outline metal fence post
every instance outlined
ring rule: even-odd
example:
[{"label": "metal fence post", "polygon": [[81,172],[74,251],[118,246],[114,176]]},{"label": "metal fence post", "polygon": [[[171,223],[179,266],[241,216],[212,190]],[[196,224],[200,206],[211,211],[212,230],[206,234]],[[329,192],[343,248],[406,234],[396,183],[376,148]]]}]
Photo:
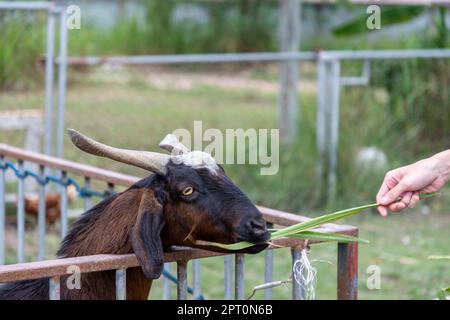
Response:
[{"label": "metal fence post", "polygon": [[236,300],[240,300],[244,299],[244,254],[236,254],[235,257],[235,298]]},{"label": "metal fence post", "polygon": [[[305,299],[305,295],[302,287],[295,279],[293,275],[292,284],[292,299],[295,300],[303,300]],[[292,263],[292,268],[294,268],[295,264],[296,261],[301,259],[301,251],[302,249],[297,248],[293,248],[291,249]]]},{"label": "metal fence post", "polygon": [[338,250],[337,291],[337,298],[340,300],[356,300],[358,295],[358,243],[354,242],[355,243],[338,243]]},{"label": "metal fence post", "polygon": [[231,300],[232,298],[232,255],[226,255],[224,258],[224,299],[227,300]]},{"label": "metal fence post", "polygon": [[177,299],[180,300],[186,300],[187,298],[187,261],[178,261],[177,264],[177,277],[178,281],[177,286]]},{"label": "metal fence post", "polygon": [[122,268],[124,269],[117,269],[115,273],[116,289],[116,300],[126,300],[126,268]]},{"label": "metal fence post", "polygon": [[[265,283],[268,283],[273,281],[273,274],[274,254],[272,249],[266,249],[265,252],[265,272],[264,277]],[[272,288],[269,288],[265,290],[264,295],[264,299],[267,300],[271,300],[272,298]],[[273,229],[273,224],[271,223],[267,223],[267,228],[271,229],[272,227]]]},{"label": "metal fence post", "polygon": [[[169,278],[165,277],[164,276],[163,283],[163,300],[170,300],[171,296],[171,283]],[[165,270],[170,273],[171,269],[171,263],[165,263],[164,266]]]},{"label": "metal fence post", "polygon": [[[0,265],[6,264],[5,263],[6,258],[5,255],[6,250],[5,235],[5,190],[5,171],[0,169]],[[4,166],[4,156],[0,156],[0,166]]]},{"label": "metal fence post", "polygon": [[[38,260],[43,260],[45,257],[45,244],[46,222],[46,207],[45,190],[46,186],[43,184],[39,184],[39,193],[38,216]],[[41,181],[45,181],[45,167],[41,165],[39,168],[39,176]]]},{"label": "metal fence post", "polygon": [[337,173],[338,153],[339,130],[340,92],[340,60],[333,60],[331,63],[331,87],[329,92],[330,96],[330,110],[329,121],[330,119],[329,128],[329,149],[328,153],[329,157],[328,186],[328,201],[330,205],[335,201],[336,189]]},{"label": "metal fence post", "polygon": [[[18,191],[17,214],[17,260],[19,264],[25,262],[25,183],[24,178],[18,177]],[[19,164],[18,167],[20,175],[24,175],[24,164],[22,160],[19,160]]]},{"label": "metal fence post", "polygon": [[55,18],[54,9],[48,9],[47,28],[47,43],[45,65],[45,143],[44,150],[45,154],[50,155],[52,154],[52,124],[53,110],[54,68],[54,40]]},{"label": "metal fence post", "polygon": [[56,277],[51,277],[49,280],[49,299],[52,300],[60,300],[60,277],[58,276],[54,276]]},{"label": "metal fence post", "polygon": [[317,178],[319,182],[319,189],[322,193],[324,177],[324,171],[326,167],[326,156],[327,134],[327,107],[329,99],[328,98],[327,77],[328,79],[327,65],[326,61],[322,58],[322,54],[319,54],[318,58],[317,73],[318,71],[317,80],[317,98],[316,121],[316,140],[318,159],[316,169]]},{"label": "metal fence post", "polygon": [[[318,59],[318,69],[317,116],[316,124],[318,161],[316,169],[317,174],[320,184],[320,189],[322,193],[326,193],[328,205],[332,204],[335,198],[337,177],[338,150],[339,132],[339,121],[340,99],[341,80],[340,61],[336,59],[331,60],[322,53],[320,53]],[[326,187],[323,185],[326,180]]]},{"label": "metal fence post", "polygon": [[[280,62],[280,88],[278,113],[279,119],[279,125],[281,136],[281,141],[290,144],[294,143],[296,139],[298,130],[298,111],[299,107],[298,102],[298,61],[296,59]],[[279,4],[280,14],[279,18],[280,44],[282,52],[297,52],[299,49],[299,31],[300,7],[301,5],[299,0],[280,0]]]},{"label": "metal fence post", "polygon": [[57,141],[56,156],[62,158],[63,156],[65,121],[65,105],[66,93],[67,57],[67,53],[68,35],[66,23],[66,12],[64,8],[61,8],[60,19],[60,38],[59,49],[58,92],[58,105],[57,128]]},{"label": "metal fence post", "polygon": [[201,273],[200,269],[201,267],[201,263],[200,259],[197,259],[193,260],[193,295],[194,299],[198,298],[200,296],[201,292]]},{"label": "metal fence post", "polygon": [[[61,191],[61,197],[60,195],[61,203],[60,207],[61,213],[60,219],[61,227],[61,239],[62,239],[67,235],[68,231],[68,200],[67,187],[68,186],[64,185],[60,187]],[[64,183],[67,183],[67,172],[63,171],[61,173],[61,178]]]}]

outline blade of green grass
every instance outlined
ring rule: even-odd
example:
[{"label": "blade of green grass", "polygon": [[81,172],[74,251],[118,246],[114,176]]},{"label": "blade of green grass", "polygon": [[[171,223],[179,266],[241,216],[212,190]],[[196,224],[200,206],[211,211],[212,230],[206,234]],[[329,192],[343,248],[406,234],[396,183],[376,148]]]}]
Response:
[{"label": "blade of green grass", "polygon": [[[379,205],[376,203],[372,204],[356,207],[339,211],[321,216],[313,219],[284,228],[272,233],[271,240],[276,239],[282,237],[286,237],[304,230],[313,228],[323,224],[328,223],[342,219],[361,212],[371,208],[377,207]],[[425,194],[419,196],[421,200],[435,196],[438,193],[433,193],[429,194]]]},{"label": "blade of green grass", "polygon": [[[370,208],[378,207],[377,203],[370,204],[361,206],[338,211],[328,214],[278,230],[271,233],[270,241],[283,237],[302,237],[302,239],[307,239],[305,234],[298,236],[298,234],[308,229],[311,229],[318,226],[345,218],[362,212]],[[221,243],[197,240],[195,244],[209,246],[214,246],[229,250],[241,250],[256,245],[253,243],[244,241],[232,244],[221,244]],[[419,196],[421,200],[433,197],[439,193],[431,193],[429,194],[423,194]],[[318,237],[318,234],[310,234],[311,237]],[[340,240],[332,240],[336,242]]]},{"label": "blade of green grass", "polygon": [[223,248],[223,249],[235,251],[236,250],[240,250],[256,245],[253,243],[244,241],[232,244],[225,244],[200,240],[196,240],[196,244],[198,245],[207,246],[213,246]]},{"label": "blade of green grass", "polygon": [[[334,241],[346,243],[351,242],[370,243],[367,240],[345,235],[334,233],[324,233],[312,231],[304,231],[290,235],[290,237],[301,239],[313,240],[320,241]],[[254,243],[246,242],[240,242],[232,244],[224,244],[213,242],[198,240],[195,244],[209,246],[214,246],[229,250],[241,250],[250,247],[254,245]]]},{"label": "blade of green grass", "polygon": [[271,240],[277,239],[282,237],[286,237],[299,232],[316,227],[320,225],[342,219],[349,216],[359,213],[367,209],[376,207],[378,204],[371,204],[362,206],[343,210],[321,216],[313,219],[284,228],[273,233],[272,234]]},{"label": "blade of green grass", "polygon": [[352,242],[356,242],[368,244],[370,242],[367,240],[351,236],[335,233],[324,233],[320,232],[310,231],[306,230],[308,231],[302,231],[302,232],[291,235],[289,236],[291,237],[301,239],[313,240],[322,241],[335,241],[345,243]]}]

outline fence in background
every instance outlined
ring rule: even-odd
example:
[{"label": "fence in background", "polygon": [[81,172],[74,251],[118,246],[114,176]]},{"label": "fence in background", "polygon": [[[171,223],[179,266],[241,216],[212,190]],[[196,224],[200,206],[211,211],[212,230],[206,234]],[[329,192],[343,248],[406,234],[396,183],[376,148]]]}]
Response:
[{"label": "fence in background", "polygon": [[[63,154],[65,116],[65,107],[67,76],[67,65],[66,60],[67,56],[68,34],[66,24],[66,8],[57,5],[53,2],[35,1],[37,2],[23,1],[2,1],[0,4],[0,11],[41,11],[47,13],[47,27],[45,63],[45,123],[44,150],[45,154],[50,155],[54,154],[53,146],[56,142],[56,155],[61,158]],[[56,90],[57,98],[56,131],[56,141],[53,142],[54,133],[53,116],[54,110],[54,98],[55,86],[54,82],[55,74],[55,44],[57,37],[55,31],[56,23],[59,18],[59,50],[57,58],[59,62],[58,67],[57,86]]]},{"label": "fence in background", "polygon": [[[84,201],[84,210],[92,207],[92,196],[102,197],[105,193],[92,191],[93,182],[105,184],[106,193],[112,192],[118,186],[127,187],[136,182],[139,178],[93,167],[0,144],[0,265],[5,262],[5,198],[6,188],[4,176],[5,171],[14,167],[18,171],[17,192],[18,196],[17,207],[17,256],[19,264],[0,266],[0,283],[27,279],[50,278],[50,299],[59,299],[60,277],[68,274],[67,267],[74,264],[80,267],[82,273],[109,270],[116,270],[117,299],[126,299],[126,268],[139,266],[135,255],[99,255],[25,263],[25,199],[24,186],[28,179],[37,179],[41,181],[39,190],[38,235],[39,251],[38,258],[43,259],[45,253],[46,195],[48,182],[53,182],[59,185],[58,189],[61,212],[61,238],[66,234],[68,227],[68,203],[67,186],[72,185],[76,186]],[[199,259],[224,255],[203,250],[175,247],[165,255],[166,263],[177,262],[177,298],[186,300],[188,291],[196,297],[200,297],[201,289]],[[337,295],[339,299],[357,299],[357,243],[338,244],[338,264]],[[224,299],[233,299],[233,286],[235,299],[244,299],[244,254],[234,254],[234,287],[233,283],[233,255],[225,255],[224,260]],[[273,242],[272,246],[265,251],[265,282],[272,281],[274,263],[272,249],[283,248],[291,248],[293,263],[297,260],[300,252],[305,246],[304,240],[283,238]],[[263,207],[258,207],[269,225],[287,226],[307,220],[308,218]],[[359,230],[351,226],[328,224],[317,230],[356,236]],[[187,264],[190,259],[194,261],[192,289],[187,286]],[[293,299],[302,299],[304,295],[299,284],[293,281],[292,294]],[[40,169],[38,174],[23,171],[24,162],[36,163]],[[170,282],[166,279],[164,294],[164,298],[170,298]],[[272,296],[270,287],[265,293],[265,298],[269,300]],[[47,174],[51,170],[59,173],[58,178]],[[315,240],[308,243],[314,244]]]},{"label": "fence in background", "polygon": [[[436,59],[450,59],[450,49],[416,49],[414,50],[383,50],[347,51],[287,52],[239,53],[223,54],[158,55],[140,56],[123,56],[101,57],[90,56],[84,57],[69,57],[67,61],[68,65],[95,66],[104,64],[121,65],[145,65],[178,64],[234,63],[245,62],[276,62],[287,63],[292,68],[297,69],[298,62],[312,61],[317,63],[317,116],[316,123],[318,160],[317,165],[317,175],[323,186],[322,192],[327,195],[329,203],[334,200],[337,180],[336,175],[338,163],[339,124],[340,94],[342,86],[351,86],[368,85],[370,81],[370,61],[375,60]],[[363,67],[361,75],[357,77],[342,76],[341,64],[344,61],[363,61]],[[294,95],[297,95],[297,85],[293,85],[291,89]],[[295,99],[290,95],[283,95],[289,100]],[[294,79],[295,75],[290,74],[287,78]]]},{"label": "fence in background", "polygon": [[[58,66],[58,85],[57,90],[58,104],[56,138],[56,156],[63,157],[67,65],[99,65],[104,63],[117,64],[185,64],[208,63],[259,62],[271,61],[280,63],[279,80],[280,84],[279,101],[279,125],[284,141],[292,143],[297,135],[298,100],[297,83],[299,77],[297,63],[303,61],[317,61],[318,76],[317,107],[317,148],[319,156],[317,168],[318,179],[323,182],[322,194],[326,194],[330,203],[335,198],[338,144],[339,140],[339,103],[341,86],[366,85],[370,80],[370,61],[382,59],[445,59],[450,58],[450,49],[351,51],[297,52],[300,46],[298,42],[300,25],[297,18],[301,11],[301,0],[279,0],[280,10],[280,52],[219,54],[169,55],[107,57],[75,57],[67,58],[67,46],[68,38],[65,20],[65,10],[51,2],[28,2],[22,1],[0,2],[0,10],[38,10],[48,12],[46,65],[45,98],[45,153],[51,156],[53,141],[52,136],[53,98],[54,86],[53,82],[55,61]],[[341,62],[345,60],[355,60],[364,61],[362,77],[342,77]],[[55,20],[60,17],[60,31],[59,55],[55,58]],[[422,1],[418,0],[405,2],[421,5],[445,5],[449,1]],[[402,1],[382,1],[386,5],[397,5]],[[351,1],[355,4],[366,5],[368,1]]]}]

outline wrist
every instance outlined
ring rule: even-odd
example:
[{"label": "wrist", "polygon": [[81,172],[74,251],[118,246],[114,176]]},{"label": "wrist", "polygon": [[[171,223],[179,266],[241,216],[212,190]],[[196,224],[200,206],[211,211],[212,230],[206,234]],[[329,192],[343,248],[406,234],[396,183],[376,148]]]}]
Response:
[{"label": "wrist", "polygon": [[450,181],[450,150],[446,150],[446,151],[441,152],[431,157],[432,161],[434,165],[433,166],[437,173],[439,177],[440,177],[446,181]]}]

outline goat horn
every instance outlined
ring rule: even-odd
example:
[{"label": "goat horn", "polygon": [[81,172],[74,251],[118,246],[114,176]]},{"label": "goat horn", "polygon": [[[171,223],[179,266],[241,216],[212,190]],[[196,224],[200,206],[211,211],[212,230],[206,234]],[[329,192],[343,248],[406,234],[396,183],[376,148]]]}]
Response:
[{"label": "goat horn", "polygon": [[159,147],[167,151],[172,155],[175,156],[187,153],[189,152],[189,149],[180,142],[177,137],[173,134],[167,134],[165,138],[160,142]]},{"label": "goat horn", "polygon": [[108,158],[138,167],[160,174],[165,175],[167,171],[166,166],[170,157],[164,154],[152,152],[131,150],[115,148],[98,142],[88,137],[73,129],[68,129],[68,134],[70,137],[73,144],[83,151],[95,155]]}]

